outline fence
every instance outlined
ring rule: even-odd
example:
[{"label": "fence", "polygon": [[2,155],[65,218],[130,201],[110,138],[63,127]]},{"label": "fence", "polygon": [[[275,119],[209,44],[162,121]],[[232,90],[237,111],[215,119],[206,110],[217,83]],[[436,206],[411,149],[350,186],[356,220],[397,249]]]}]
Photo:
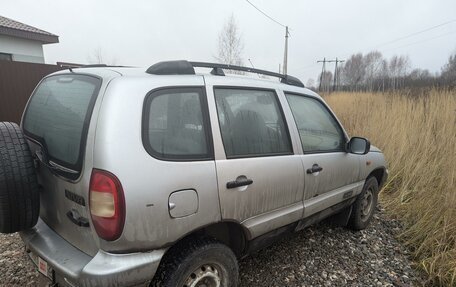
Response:
[{"label": "fence", "polygon": [[41,79],[45,76],[56,71],[64,69],[63,68],[55,65],[50,65],[30,63],[6,61],[0,61],[0,121],[9,121],[18,123],[20,122],[23,110],[33,90]]}]

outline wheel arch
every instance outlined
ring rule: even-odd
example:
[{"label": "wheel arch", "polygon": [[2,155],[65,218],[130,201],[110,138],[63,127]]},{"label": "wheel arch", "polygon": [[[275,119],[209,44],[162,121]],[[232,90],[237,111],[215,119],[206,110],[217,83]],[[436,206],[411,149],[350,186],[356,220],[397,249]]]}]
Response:
[{"label": "wheel arch", "polygon": [[379,191],[382,188],[387,179],[387,171],[385,167],[378,167],[371,171],[369,174],[366,178],[367,179],[371,177],[377,178],[376,179],[379,187]]},{"label": "wheel arch", "polygon": [[238,258],[242,257],[245,254],[247,245],[247,230],[240,224],[236,222],[228,221],[222,221],[205,226],[195,230],[187,234],[183,237],[176,241],[170,246],[170,250],[174,246],[179,245],[183,242],[187,242],[193,238],[197,238],[206,237],[212,238],[224,244],[229,247]]}]

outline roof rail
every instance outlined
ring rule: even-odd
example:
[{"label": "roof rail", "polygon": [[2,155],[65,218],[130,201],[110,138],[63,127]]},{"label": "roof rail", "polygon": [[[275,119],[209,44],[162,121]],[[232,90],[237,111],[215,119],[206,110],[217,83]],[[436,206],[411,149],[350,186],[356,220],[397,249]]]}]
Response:
[{"label": "roof rail", "polygon": [[150,74],[163,75],[184,75],[195,74],[194,67],[212,68],[211,74],[221,76],[225,76],[223,69],[241,71],[259,74],[280,78],[281,83],[300,87],[304,87],[304,85],[298,78],[288,75],[284,75],[279,73],[247,67],[225,64],[214,63],[198,62],[191,62],[183,60],[177,61],[166,61],[157,63],[148,68],[146,72]]},{"label": "roof rail", "polygon": [[104,68],[108,68],[112,67],[119,68],[130,68],[134,66],[125,66],[117,65],[99,64],[85,64],[87,65],[82,65],[75,67],[71,67],[74,68],[99,68],[97,67]]},{"label": "roof rail", "polygon": [[86,64],[88,65],[83,65],[79,68],[88,68],[103,67],[110,67],[106,64]]}]

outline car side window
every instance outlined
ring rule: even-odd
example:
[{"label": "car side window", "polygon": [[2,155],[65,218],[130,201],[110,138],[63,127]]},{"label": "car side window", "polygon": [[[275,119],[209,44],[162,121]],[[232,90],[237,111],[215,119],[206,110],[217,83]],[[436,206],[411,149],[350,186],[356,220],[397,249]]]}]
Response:
[{"label": "car side window", "polygon": [[208,118],[203,107],[203,103],[205,103],[203,88],[191,88],[175,88],[163,89],[151,92],[146,99],[144,109],[143,132],[143,141],[146,149],[151,155],[160,159],[177,160],[199,160],[213,158],[212,153],[210,137],[209,138]]},{"label": "car side window", "polygon": [[227,158],[232,158],[262,156],[292,154],[291,144],[281,109],[279,105],[276,93],[270,90],[235,88],[215,88],[214,92],[222,138]]},{"label": "car side window", "polygon": [[312,152],[316,153],[320,152],[343,151],[345,150],[345,135],[334,117],[324,105],[318,100],[310,97],[294,94],[286,93],[286,97],[291,109],[295,121],[298,128],[302,146],[304,152]]}]

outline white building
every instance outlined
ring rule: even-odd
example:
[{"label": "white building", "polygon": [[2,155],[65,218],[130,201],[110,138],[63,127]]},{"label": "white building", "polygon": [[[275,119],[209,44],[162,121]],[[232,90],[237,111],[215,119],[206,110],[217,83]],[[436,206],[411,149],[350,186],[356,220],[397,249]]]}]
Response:
[{"label": "white building", "polygon": [[47,44],[58,43],[59,41],[58,36],[50,33],[8,18],[0,16],[0,60],[39,63],[45,63],[43,51],[43,45]]}]

